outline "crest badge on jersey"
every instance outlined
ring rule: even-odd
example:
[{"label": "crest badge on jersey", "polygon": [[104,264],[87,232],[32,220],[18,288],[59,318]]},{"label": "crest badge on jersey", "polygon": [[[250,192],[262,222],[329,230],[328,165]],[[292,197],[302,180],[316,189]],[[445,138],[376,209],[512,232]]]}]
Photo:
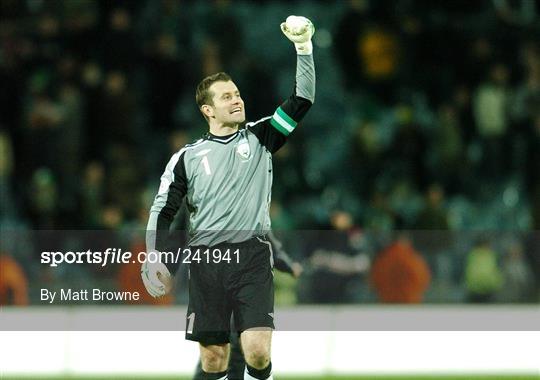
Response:
[{"label": "crest badge on jersey", "polygon": [[236,149],[237,154],[240,156],[243,161],[248,161],[251,157],[251,152],[248,140],[246,138],[242,138],[237,144]]}]

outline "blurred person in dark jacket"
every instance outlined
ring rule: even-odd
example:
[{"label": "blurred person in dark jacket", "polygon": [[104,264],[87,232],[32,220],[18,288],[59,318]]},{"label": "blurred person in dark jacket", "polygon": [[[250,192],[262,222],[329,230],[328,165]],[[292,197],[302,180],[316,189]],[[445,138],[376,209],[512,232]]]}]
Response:
[{"label": "blurred person in dark jacket", "polygon": [[138,135],[136,119],[137,106],[134,92],[128,77],[124,71],[110,71],[105,77],[99,104],[97,110],[99,117],[96,121],[98,124],[94,127],[101,138],[100,142],[101,154],[98,158],[102,159],[109,154],[108,149],[114,144],[135,144],[140,136]]},{"label": "blurred person in dark jacket", "polygon": [[396,112],[399,116],[399,124],[387,153],[388,161],[398,165],[400,173],[408,178],[413,179],[417,188],[423,188],[427,185],[426,180],[426,172],[425,168],[426,156],[428,150],[428,146],[425,135],[421,125],[416,121],[413,109],[409,106],[401,106],[396,108]]},{"label": "blurred person in dark jacket", "polygon": [[454,193],[462,191],[464,186],[464,178],[468,170],[468,164],[465,158],[465,145],[462,136],[462,131],[465,126],[462,126],[457,107],[451,104],[444,104],[439,107],[437,114],[437,121],[439,125],[431,142],[431,149],[435,154],[435,162],[432,168],[432,175],[439,180],[450,193]]},{"label": "blurred person in dark jacket", "polygon": [[425,196],[425,204],[417,219],[416,228],[423,230],[446,230],[449,228],[448,221],[448,215],[444,205],[445,196],[443,188],[438,184],[431,184],[428,189]]},{"label": "blurred person in dark jacket", "polygon": [[0,203],[0,214],[1,218],[15,218],[18,212],[15,201],[15,197],[12,179],[12,175],[14,167],[14,159],[12,142],[8,134],[7,134],[0,130],[0,199],[2,200]]},{"label": "blurred person in dark jacket", "polygon": [[190,68],[187,64],[183,55],[176,35],[172,33],[163,33],[155,37],[146,54],[146,67],[149,83],[148,100],[152,129],[152,131],[167,131],[172,130],[175,124],[175,111],[181,96],[190,80]]},{"label": "blurred person in dark jacket", "polygon": [[532,221],[532,230],[529,236],[526,240],[525,254],[528,262],[534,274],[535,287],[538,293],[538,298],[540,298],[540,266],[540,174],[540,114],[534,122],[534,130],[528,140],[526,166],[526,183],[528,196],[530,204],[530,210]]},{"label": "blurred person in dark jacket", "polygon": [[132,11],[126,7],[118,7],[113,9],[103,10],[106,14],[105,15],[108,19],[107,25],[102,29],[103,37],[101,41],[103,45],[100,47],[104,60],[110,68],[129,72],[134,66],[140,62],[140,45],[133,30],[133,18]]},{"label": "blurred person in dark jacket", "polygon": [[504,279],[504,285],[499,295],[499,300],[506,302],[526,302],[534,299],[532,290],[534,286],[532,272],[524,256],[524,250],[521,242],[512,242],[506,250],[502,263],[502,272]]},{"label": "blurred person in dark jacket", "polygon": [[369,5],[366,0],[348,0],[348,7],[338,24],[335,41],[336,56],[341,66],[344,78],[342,79],[347,86],[358,87],[361,77],[359,57],[356,50],[350,46],[356,46],[361,30],[361,25],[364,25],[368,20],[368,9]]},{"label": "blurred person in dark jacket", "polygon": [[425,202],[424,206],[417,218],[415,226],[414,239],[416,246],[424,253],[432,271],[435,271],[437,264],[436,256],[451,246],[452,238],[451,232],[449,231],[448,212],[445,206],[445,194],[443,188],[438,184],[431,184],[426,192],[424,200]]},{"label": "blurred person in dark jacket", "polygon": [[105,199],[105,169],[102,163],[97,161],[93,161],[88,163],[84,169],[82,181],[79,188],[79,192],[81,213],[81,223],[83,227],[93,228],[97,228],[99,224],[101,216],[101,211],[104,205]]},{"label": "blurred person in dark jacket", "polygon": [[336,210],[331,213],[328,227],[331,231],[314,231],[312,235],[306,238],[306,252],[309,257],[309,276],[306,276],[306,295],[299,295],[302,302],[311,303],[350,303],[355,302],[358,296],[358,287],[361,283],[361,275],[369,268],[369,259],[365,251],[365,237],[362,232],[354,223],[352,215],[348,212],[343,210]]},{"label": "blurred person in dark jacket", "polygon": [[532,217],[533,223],[533,229],[540,230],[540,114],[535,120],[530,132],[526,152],[525,179],[526,187],[531,204]]}]

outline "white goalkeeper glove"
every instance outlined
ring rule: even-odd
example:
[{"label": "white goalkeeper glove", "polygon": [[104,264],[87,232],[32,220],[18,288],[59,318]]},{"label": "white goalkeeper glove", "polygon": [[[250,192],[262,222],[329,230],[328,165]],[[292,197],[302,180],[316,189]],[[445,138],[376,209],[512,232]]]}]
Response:
[{"label": "white goalkeeper glove", "polygon": [[312,55],[313,47],[311,39],[315,31],[315,29],[311,21],[305,17],[292,15],[287,18],[285,22],[281,23],[281,29],[287,38],[294,43],[298,55]]},{"label": "white goalkeeper glove", "polygon": [[[155,263],[151,263],[147,260],[141,265],[141,274],[142,280],[148,293],[153,297],[159,297],[163,296],[169,292],[170,288],[170,279],[171,275],[169,271],[165,265],[160,262]],[[162,278],[166,279],[167,283],[163,283],[158,277],[158,272]]]}]

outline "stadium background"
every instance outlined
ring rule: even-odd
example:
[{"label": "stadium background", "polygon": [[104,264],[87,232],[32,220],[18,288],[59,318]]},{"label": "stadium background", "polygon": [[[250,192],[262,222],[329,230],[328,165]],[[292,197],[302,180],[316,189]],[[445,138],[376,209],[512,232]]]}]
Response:
[{"label": "stadium background", "polygon": [[[298,2],[82,1],[2,0],[0,34],[0,142],[1,304],[40,305],[38,286],[67,287],[83,282],[89,286],[117,289],[134,288],[133,268],[78,266],[55,270],[39,264],[35,230],[107,230],[128,247],[140,246],[148,210],[164,165],[172,153],[203,134],[207,128],[194,103],[194,87],[203,76],[223,69],[231,74],[242,92],[249,121],[268,115],[293,90],[295,51],[279,32],[279,24],[289,13],[310,17],[318,29],[314,38],[317,78],[317,103],[293,137],[274,159],[272,224],[290,255],[305,266],[299,281],[276,274],[277,306],[301,304],[454,303],[539,303],[540,147],[540,30],[537,1],[374,1]],[[185,277],[174,295],[160,303],[186,304]],[[403,274],[403,282],[391,281],[396,266]]]}]

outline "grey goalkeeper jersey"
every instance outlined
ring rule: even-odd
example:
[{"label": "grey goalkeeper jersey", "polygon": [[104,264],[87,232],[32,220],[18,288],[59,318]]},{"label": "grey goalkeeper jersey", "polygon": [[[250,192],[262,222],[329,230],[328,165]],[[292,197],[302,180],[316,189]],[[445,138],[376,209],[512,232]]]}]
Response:
[{"label": "grey goalkeeper jersey", "polygon": [[285,143],[288,136],[296,127],[314,101],[315,83],[313,59],[311,56],[298,56],[295,91],[272,115],[247,124],[243,128],[228,136],[215,136],[209,133],[197,141],[186,146],[172,156],[161,178],[160,187],[150,211],[150,216],[147,228],[147,250],[164,251],[167,247],[169,228],[184,198],[190,215],[189,246],[212,246],[224,242],[236,243],[267,233],[270,229],[269,209],[271,198],[272,176],[272,155]]}]

